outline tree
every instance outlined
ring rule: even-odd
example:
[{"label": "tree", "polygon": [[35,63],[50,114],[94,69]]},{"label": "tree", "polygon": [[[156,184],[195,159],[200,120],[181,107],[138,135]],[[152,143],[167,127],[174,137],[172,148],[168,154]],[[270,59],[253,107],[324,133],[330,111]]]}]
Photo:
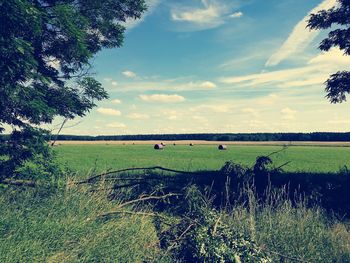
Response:
[{"label": "tree", "polygon": [[[333,29],[329,32],[328,37],[321,42],[319,48],[324,51],[329,51],[333,47],[337,47],[344,52],[345,55],[350,55],[350,0],[338,0],[338,5],[328,10],[323,10],[315,14],[311,14],[310,18],[308,22],[308,27],[311,29],[326,29],[336,27],[338,29]],[[350,92],[350,71],[340,71],[330,76],[330,77],[326,82],[326,87],[327,97],[331,103],[340,103],[346,100],[346,94]]]},{"label": "tree", "polygon": [[0,179],[16,174],[17,169],[30,160],[39,156],[45,159],[49,154],[45,134],[48,132],[39,128],[41,124],[52,123],[55,117],[62,117],[66,119],[72,119],[78,116],[83,116],[95,106],[95,102],[107,98],[108,95],[100,83],[89,74],[90,65],[89,60],[98,52],[104,48],[120,47],[123,42],[125,27],[121,24],[129,19],[138,19],[146,9],[145,0],[106,0],[102,1],[92,0],[0,0],[0,133],[4,132],[4,125],[12,127],[13,133],[0,143]]}]

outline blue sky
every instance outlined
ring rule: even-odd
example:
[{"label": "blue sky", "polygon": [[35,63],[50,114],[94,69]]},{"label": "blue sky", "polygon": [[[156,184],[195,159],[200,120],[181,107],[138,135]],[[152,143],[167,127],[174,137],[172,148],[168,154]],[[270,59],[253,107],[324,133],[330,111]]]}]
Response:
[{"label": "blue sky", "polygon": [[321,52],[316,48],[327,32],[310,31],[305,28],[305,20],[310,12],[334,6],[337,0],[285,0],[281,1],[239,0],[148,0],[149,9],[140,20],[126,22],[127,31],[123,48],[104,50],[97,55],[92,62],[95,75],[110,94],[110,99],[103,101],[84,118],[70,121],[67,125],[73,127],[64,129],[63,133],[96,135],[103,134],[194,133],[219,132],[300,132],[323,131],[350,131],[350,121],[348,114],[350,107],[348,103],[332,105],[326,100],[323,83],[330,74],[350,67],[350,58],[343,56],[339,50],[334,49],[327,53]]}]

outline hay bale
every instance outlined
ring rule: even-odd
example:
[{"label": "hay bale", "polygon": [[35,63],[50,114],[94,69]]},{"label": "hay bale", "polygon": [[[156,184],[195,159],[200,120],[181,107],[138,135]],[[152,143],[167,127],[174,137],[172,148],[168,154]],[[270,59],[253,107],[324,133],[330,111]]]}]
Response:
[{"label": "hay bale", "polygon": [[227,145],[219,145],[218,148],[220,150],[227,150]]},{"label": "hay bale", "polygon": [[194,146],[194,144],[192,143],[190,143],[189,146]]},{"label": "hay bale", "polygon": [[155,150],[161,150],[165,147],[161,144],[155,144],[154,147]]}]

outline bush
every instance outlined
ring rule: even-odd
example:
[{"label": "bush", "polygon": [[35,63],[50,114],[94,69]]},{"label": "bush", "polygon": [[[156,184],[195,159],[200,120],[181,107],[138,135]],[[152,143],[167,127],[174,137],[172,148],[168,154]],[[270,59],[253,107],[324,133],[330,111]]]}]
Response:
[{"label": "bush", "polygon": [[180,222],[166,231],[158,231],[161,233],[160,237],[163,248],[172,251],[177,259],[179,258],[186,262],[225,262],[229,263],[250,262],[263,263],[271,262],[270,258],[263,252],[249,236],[243,235],[222,218],[221,214],[210,208],[202,195],[195,186],[190,186],[187,190],[186,198],[188,202],[188,211],[186,215],[181,217]]}]

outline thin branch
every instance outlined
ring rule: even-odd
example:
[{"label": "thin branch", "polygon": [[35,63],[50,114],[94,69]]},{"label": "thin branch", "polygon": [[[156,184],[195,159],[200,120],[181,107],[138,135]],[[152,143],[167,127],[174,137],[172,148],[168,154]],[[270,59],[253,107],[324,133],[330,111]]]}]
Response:
[{"label": "thin branch", "polygon": [[146,201],[151,200],[156,200],[165,199],[169,197],[175,196],[179,196],[182,194],[178,194],[171,193],[161,196],[149,196],[143,197],[133,200],[120,204],[117,208],[118,209],[119,209],[128,205],[134,204],[134,203]]},{"label": "thin branch", "polygon": [[36,185],[35,181],[23,180],[19,180],[3,179],[5,180],[1,180],[0,183],[1,184],[16,186],[22,186],[35,187]]},{"label": "thin branch", "polygon": [[271,153],[266,156],[269,157],[275,154],[277,154],[286,150],[288,147],[286,144],[284,147],[283,145],[283,148],[279,150],[272,152]]},{"label": "thin branch", "polygon": [[59,134],[63,128],[65,124],[68,120],[68,118],[65,118],[60,127],[56,135],[54,140],[51,144],[51,146],[55,146],[54,145],[56,142]]},{"label": "thin branch", "polygon": [[96,180],[102,177],[112,174],[125,172],[130,171],[149,170],[159,170],[177,173],[188,174],[198,174],[198,172],[193,172],[176,170],[165,168],[164,168],[160,166],[155,166],[151,167],[143,167],[129,168],[117,170],[112,171],[103,173],[89,178],[88,179],[76,182],[76,184],[80,184],[91,183]]},{"label": "thin branch", "polygon": [[277,170],[287,165],[293,161],[289,161],[281,165],[274,169],[276,169]]}]

